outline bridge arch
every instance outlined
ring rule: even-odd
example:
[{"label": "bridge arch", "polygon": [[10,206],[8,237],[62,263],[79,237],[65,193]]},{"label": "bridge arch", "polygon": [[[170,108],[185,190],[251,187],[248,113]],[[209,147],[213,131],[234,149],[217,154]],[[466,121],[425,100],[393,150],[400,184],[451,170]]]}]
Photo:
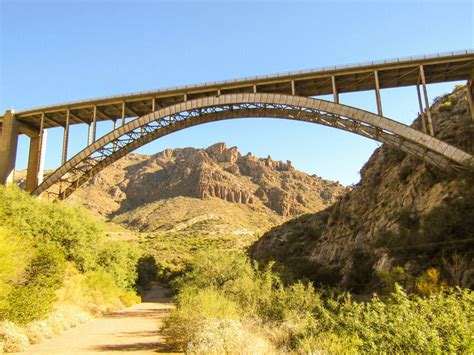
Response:
[{"label": "bridge arch", "polygon": [[56,193],[58,199],[64,199],[106,167],[130,152],[154,140],[171,133],[193,126],[209,122],[235,118],[258,117],[281,118],[316,123],[348,131],[386,144],[443,169],[474,169],[474,157],[467,153],[442,141],[396,121],[357,108],[328,101],[291,95],[264,93],[238,93],[190,100],[155,111],[137,118],[105,135],[74,156],[45,179],[32,194],[39,195],[46,192]]}]

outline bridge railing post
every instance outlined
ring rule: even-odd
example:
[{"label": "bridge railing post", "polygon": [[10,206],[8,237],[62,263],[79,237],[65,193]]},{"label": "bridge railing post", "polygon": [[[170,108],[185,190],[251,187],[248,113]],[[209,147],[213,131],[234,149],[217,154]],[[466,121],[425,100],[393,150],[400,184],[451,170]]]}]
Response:
[{"label": "bridge railing post", "polygon": [[13,178],[15,166],[20,123],[14,118],[14,111],[10,110],[7,110],[4,115],[1,129],[0,142],[0,183],[5,184],[13,182]]}]

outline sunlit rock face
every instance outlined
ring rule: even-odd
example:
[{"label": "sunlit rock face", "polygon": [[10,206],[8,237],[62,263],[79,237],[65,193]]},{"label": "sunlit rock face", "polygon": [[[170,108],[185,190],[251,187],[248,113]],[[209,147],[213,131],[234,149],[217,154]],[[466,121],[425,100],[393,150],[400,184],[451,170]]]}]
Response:
[{"label": "sunlit rock face", "polygon": [[[361,170],[361,181],[341,199],[324,211],[290,221],[266,234],[253,246],[252,253],[255,258],[262,260],[277,260],[288,265],[305,265],[306,276],[318,280],[330,280],[332,284],[354,286],[357,273],[361,275],[379,271],[386,271],[398,265],[415,274],[433,266],[444,271],[446,261],[454,251],[460,254],[467,265],[462,286],[474,288],[474,243],[466,244],[466,239],[474,236],[474,184],[470,174],[454,174],[439,170],[386,145],[376,150]],[[452,93],[436,98],[431,109],[436,137],[474,155],[474,128],[467,102],[465,87],[459,87]],[[422,129],[419,116],[413,123],[414,128]],[[331,190],[321,192],[321,197],[331,197]],[[360,279],[358,287],[368,285],[369,281]]]},{"label": "sunlit rock face", "polygon": [[[309,175],[295,169],[289,160],[285,162],[273,160],[270,156],[266,158],[258,158],[249,153],[243,156],[236,147],[229,147],[224,143],[217,143],[205,149],[190,148],[168,149],[153,155],[130,154],[102,171],[99,175],[75,194],[82,202],[100,213],[107,214],[122,213],[157,201],[181,196],[199,199],[218,198],[231,203],[248,205],[253,208],[264,209],[280,216],[289,216],[318,211],[335,202],[344,191],[344,187],[336,182],[328,181],[314,175]],[[95,201],[93,196],[100,196],[100,201]]]}]

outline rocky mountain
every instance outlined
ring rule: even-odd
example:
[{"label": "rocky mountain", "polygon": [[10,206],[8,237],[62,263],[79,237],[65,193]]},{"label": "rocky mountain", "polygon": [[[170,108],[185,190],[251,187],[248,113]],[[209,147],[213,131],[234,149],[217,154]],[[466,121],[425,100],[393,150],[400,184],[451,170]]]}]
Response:
[{"label": "rocky mountain", "polygon": [[219,221],[249,231],[261,231],[277,223],[281,223],[287,217],[321,210],[334,203],[345,190],[341,184],[323,179],[315,175],[311,176],[295,169],[290,162],[275,161],[271,157],[259,158],[249,153],[243,156],[236,147],[229,148],[223,143],[217,143],[205,149],[188,148],[178,149],[168,149],[153,155],[130,154],[105,169],[97,176],[70,197],[70,203],[78,203],[111,219],[115,222],[143,231],[169,230],[178,228],[185,229],[191,225],[207,223],[213,224],[212,230],[217,234]]},{"label": "rocky mountain", "polygon": [[[287,270],[321,283],[341,285],[360,291],[376,288],[378,272],[387,272],[398,266],[403,267],[408,275],[418,275],[429,267],[435,267],[442,272],[442,278],[449,282],[467,287],[474,287],[474,179],[472,174],[460,174],[444,172],[385,145],[377,149],[361,171],[361,181],[339,201],[319,213],[306,215],[289,221],[267,233],[251,247],[251,255],[261,261],[275,260]],[[453,93],[437,98],[432,107],[435,135],[440,138],[470,153],[474,153],[474,124],[467,104],[465,87],[457,87]],[[412,125],[420,129],[420,117]]]}]

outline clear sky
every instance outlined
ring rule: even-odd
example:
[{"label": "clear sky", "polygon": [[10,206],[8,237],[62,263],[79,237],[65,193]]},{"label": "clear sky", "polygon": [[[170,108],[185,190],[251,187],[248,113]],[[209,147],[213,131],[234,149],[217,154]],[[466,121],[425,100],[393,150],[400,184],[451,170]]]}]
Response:
[{"label": "clear sky", "polygon": [[[351,1],[157,1],[133,0],[123,1],[100,0],[94,1],[1,0],[0,111],[11,108],[17,110],[75,100],[246,76],[312,68],[324,66],[473,48],[473,1],[450,0],[434,1],[405,0]],[[205,147],[219,141],[238,146],[242,153],[250,151],[259,156],[271,155],[273,159],[291,160],[297,169],[349,184],[359,181],[359,171],[378,143],[353,134],[313,124],[280,120],[245,119],[206,124],[175,133],[142,147],[138,152],[152,154],[167,148],[191,146]],[[415,88],[382,90],[382,101],[385,115],[409,124],[417,116],[418,108]],[[56,168],[60,161],[62,128],[49,130],[46,168]],[[376,112],[375,96],[373,92],[340,95],[341,102]],[[85,126],[71,129],[70,157],[84,147],[87,138]],[[18,151],[17,169],[26,168],[28,139],[22,136]],[[429,85],[429,95],[431,99],[452,89],[455,83]],[[111,125],[99,124],[98,135],[104,134]]]}]

